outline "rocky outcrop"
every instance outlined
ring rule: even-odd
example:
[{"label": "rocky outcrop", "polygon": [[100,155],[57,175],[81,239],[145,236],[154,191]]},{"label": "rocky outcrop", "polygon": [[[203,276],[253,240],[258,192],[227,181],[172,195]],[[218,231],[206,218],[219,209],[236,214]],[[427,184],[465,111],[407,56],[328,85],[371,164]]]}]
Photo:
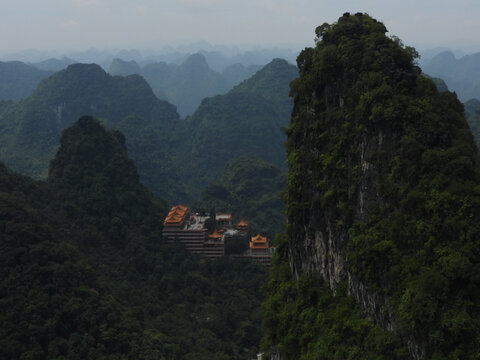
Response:
[{"label": "rocky outcrop", "polygon": [[[349,269],[345,251],[349,240],[348,230],[355,221],[364,221],[368,214],[369,208],[367,204],[382,204],[384,201],[378,188],[378,179],[381,175],[378,167],[378,154],[389,152],[394,135],[386,132],[382,129],[371,135],[363,134],[357,144],[353,146],[356,150],[351,153],[358,155],[350,160],[352,170],[356,166],[360,172],[356,186],[357,191],[349,194],[349,203],[353,208],[354,217],[349,222],[339,226],[337,220],[337,215],[328,208],[319,208],[313,199],[309,213],[308,221],[304,224],[291,223],[292,228],[298,228],[291,235],[288,254],[290,267],[297,278],[303,273],[320,274],[333,293],[342,283],[347,283],[348,294],[352,296],[361,307],[369,320],[387,330],[396,332],[400,326],[393,315],[386,296],[373,290],[363,281],[351,273]],[[422,359],[424,349],[422,344],[418,344],[412,339],[405,339],[414,360]],[[306,198],[317,199],[322,195],[315,191],[315,185],[312,183]]]},{"label": "rocky outcrop", "polygon": [[[414,61],[415,51],[402,45],[399,40],[385,36],[386,27],[364,14],[351,15],[346,13],[333,25],[324,24],[316,29],[316,48],[303,50],[297,59],[300,76],[290,87],[295,100],[291,121],[287,134],[288,184],[285,192],[288,242],[281,246],[280,258],[289,265],[291,272],[285,276],[281,266],[271,287],[271,303],[282,310],[276,317],[271,308],[267,320],[273,330],[280,324],[288,323],[293,331],[271,331],[270,340],[291,358],[301,357],[310,358],[343,358],[360,353],[363,360],[377,357],[420,360],[443,358],[475,359],[480,350],[478,342],[480,308],[470,306],[477,302],[480,280],[474,274],[478,273],[480,248],[479,233],[480,193],[474,192],[480,182],[478,152],[463,113],[463,107],[454,94],[438,91],[433,82],[423,76]],[[388,348],[370,344],[379,335],[390,339]],[[366,326],[362,329],[353,325],[357,319]],[[326,334],[326,340],[315,334]]]}]

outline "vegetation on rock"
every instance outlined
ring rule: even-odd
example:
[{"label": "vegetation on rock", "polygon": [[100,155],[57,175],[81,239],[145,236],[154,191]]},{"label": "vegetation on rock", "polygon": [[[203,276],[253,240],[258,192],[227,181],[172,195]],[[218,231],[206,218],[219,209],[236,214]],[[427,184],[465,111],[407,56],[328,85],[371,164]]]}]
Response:
[{"label": "vegetation on rock", "polygon": [[138,174],[131,160],[126,157],[125,138],[117,131],[108,132],[93,117],[83,117],[63,132],[60,148],[51,163],[48,181],[36,182],[11,172],[0,164],[0,265],[2,276],[0,283],[0,357],[7,359],[39,359],[46,358],[69,359],[242,359],[254,357],[260,338],[260,299],[258,287],[265,277],[265,268],[251,262],[220,259],[212,261],[185,252],[180,246],[162,244],[161,226],[168,207],[138,182]]},{"label": "vegetation on rock", "polygon": [[[476,359],[480,350],[478,344],[480,307],[476,305],[479,291],[480,215],[479,169],[477,149],[463,114],[463,107],[454,94],[437,90],[433,82],[423,76],[415,63],[416,51],[404,46],[397,37],[387,38],[385,25],[364,14],[351,15],[346,13],[334,24],[324,24],[316,29],[316,47],[303,50],[297,59],[301,77],[292,83],[291,92],[294,97],[294,108],[287,141],[288,178],[286,196],[287,234],[288,242],[279,250],[282,261],[273,272],[272,278],[275,285],[268,288],[265,347],[276,345],[292,358],[347,358],[344,354],[360,359],[383,358],[405,358],[405,346],[413,359]],[[395,348],[387,349],[349,340],[362,334],[389,339]],[[303,322],[308,315],[307,325],[300,329],[297,325],[279,334],[272,325],[287,320],[290,324]],[[363,313],[384,330],[365,328],[355,318]],[[318,292],[304,299],[302,281],[315,285]],[[279,276],[287,260],[293,273],[285,278]],[[335,296],[332,304],[324,300],[331,289]],[[318,338],[317,333],[328,334],[328,340]],[[344,344],[344,348],[334,346],[337,355],[329,344]],[[312,313],[305,313],[303,309],[312,309]]]},{"label": "vegetation on rock", "polygon": [[251,234],[255,235],[259,232],[268,237],[269,241],[273,241],[275,235],[281,232],[284,225],[284,220],[282,212],[282,203],[280,199],[280,193],[285,187],[285,174],[272,165],[256,157],[250,156],[242,156],[227,163],[220,177],[212,184],[207,186],[192,207],[205,211],[214,207],[217,212],[231,212],[234,216],[234,222],[238,222],[243,217],[248,223]]}]

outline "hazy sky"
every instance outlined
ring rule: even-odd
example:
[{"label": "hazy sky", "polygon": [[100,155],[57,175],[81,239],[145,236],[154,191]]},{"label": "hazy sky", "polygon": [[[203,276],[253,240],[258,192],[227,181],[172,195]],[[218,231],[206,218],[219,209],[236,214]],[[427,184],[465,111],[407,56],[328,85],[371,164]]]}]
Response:
[{"label": "hazy sky", "polygon": [[92,47],[100,49],[125,48],[159,48],[167,44],[204,40],[216,44],[297,44],[302,47],[312,45],[315,27],[325,22],[333,22],[345,12],[365,12],[385,23],[391,34],[399,36],[406,45],[411,45],[421,48],[444,46],[480,51],[480,0],[234,0],[57,0],[1,0],[0,11],[0,52],[4,53],[32,48],[48,50],[82,50]]}]

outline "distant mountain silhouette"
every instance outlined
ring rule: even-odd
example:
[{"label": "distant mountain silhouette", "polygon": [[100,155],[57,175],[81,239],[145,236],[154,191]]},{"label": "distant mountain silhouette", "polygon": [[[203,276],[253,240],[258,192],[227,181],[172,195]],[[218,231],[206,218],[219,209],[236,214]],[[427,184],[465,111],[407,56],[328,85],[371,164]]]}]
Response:
[{"label": "distant mountain silhouette", "polygon": [[[126,61],[119,59],[114,59],[109,68],[109,74],[125,76],[133,74],[139,74],[145,78],[159,99],[167,100],[176,106],[181,117],[192,115],[203,99],[225,93],[239,83],[255,74],[263,66],[253,65],[246,66],[238,63],[226,67],[221,74],[211,69],[203,53],[198,53],[189,56],[179,65],[169,64],[162,62],[151,63],[141,68],[136,61]],[[205,53],[211,56],[213,53]],[[228,64],[225,59],[224,65]]]},{"label": "distant mountain silhouette", "polygon": [[433,77],[438,77],[444,80],[450,90],[456,92],[461,101],[466,101],[472,98],[480,98],[480,53],[463,56],[458,60],[450,50],[439,54],[423,65],[423,71],[427,74]]},{"label": "distant mountain silhouette", "polygon": [[30,63],[30,65],[35,67],[36,68],[41,70],[54,71],[54,72],[62,70],[66,68],[70,65],[76,63],[76,61],[70,58],[66,57],[62,57],[61,59],[52,58],[39,62],[34,63]]},{"label": "distant mountain silhouette", "polygon": [[53,73],[52,71],[48,71],[40,70],[34,67],[19,61],[13,61],[9,62],[0,62],[0,100],[19,100],[27,97],[31,95],[41,80],[45,79]]}]

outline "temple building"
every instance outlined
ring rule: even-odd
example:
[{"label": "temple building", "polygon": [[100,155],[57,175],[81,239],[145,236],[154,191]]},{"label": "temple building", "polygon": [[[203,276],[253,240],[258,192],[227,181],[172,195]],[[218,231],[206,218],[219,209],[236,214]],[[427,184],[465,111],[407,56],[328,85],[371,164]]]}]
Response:
[{"label": "temple building", "polygon": [[[235,230],[232,225],[232,214],[216,214],[216,226],[212,233],[208,235],[208,231],[205,225],[210,216],[192,213],[188,207],[179,204],[171,208],[163,223],[164,225],[162,233],[165,243],[181,243],[187,251],[194,253],[201,254],[209,258],[213,258],[220,257],[225,255],[225,241],[228,241],[238,235],[247,236],[249,229],[248,225],[243,218],[237,225]],[[240,257],[247,257],[262,264],[269,265],[274,248],[269,246],[267,239],[260,235],[251,238],[248,250],[243,254],[237,255]]]},{"label": "temple building", "polygon": [[226,229],[231,229],[232,227],[231,218],[232,220],[232,214],[222,213],[218,213],[220,214],[216,214],[216,225],[221,228]]},{"label": "temple building", "polygon": [[261,263],[265,265],[269,265],[274,251],[274,247],[270,247],[266,237],[257,234],[256,236],[252,236],[249,244],[249,248],[246,253],[245,256],[249,257],[253,261]]},{"label": "temple building", "polygon": [[172,207],[164,222],[164,227],[162,232],[164,241],[167,243],[174,243],[178,241],[183,244],[186,250],[195,253],[204,254],[204,244],[206,239],[207,233],[205,226],[205,221],[208,217],[203,217],[192,214],[186,206],[180,205]]},{"label": "temple building", "polygon": [[236,227],[240,235],[247,235],[249,230],[249,226],[248,223],[246,223],[243,217],[242,217],[239,223],[238,222]]},{"label": "temple building", "polygon": [[206,240],[204,244],[203,254],[207,257],[211,257],[211,258],[223,256],[225,252],[225,240],[224,235],[220,234],[217,230],[217,228],[215,228],[212,234],[208,234]]}]

